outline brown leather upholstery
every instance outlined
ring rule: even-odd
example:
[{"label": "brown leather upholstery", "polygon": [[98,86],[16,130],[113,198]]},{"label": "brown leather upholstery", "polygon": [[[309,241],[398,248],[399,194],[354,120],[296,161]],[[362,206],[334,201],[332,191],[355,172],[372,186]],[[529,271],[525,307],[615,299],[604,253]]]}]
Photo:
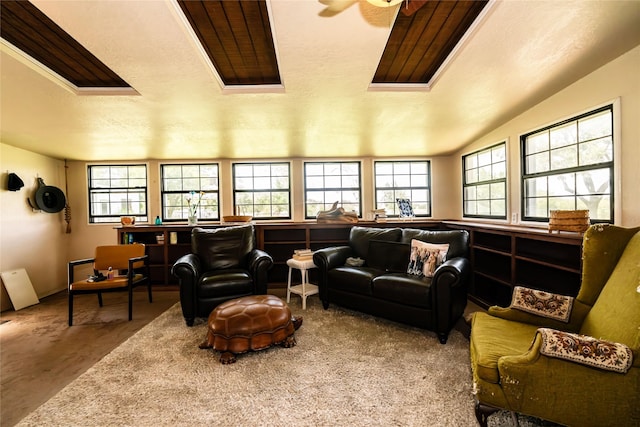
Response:
[{"label": "brown leather upholstery", "polygon": [[283,341],[295,331],[291,317],[291,311],[279,298],[272,295],[255,295],[228,301],[218,306],[211,314],[208,321],[209,329],[208,338],[213,348],[219,351],[229,351],[233,353],[241,353],[251,350],[260,350]]}]

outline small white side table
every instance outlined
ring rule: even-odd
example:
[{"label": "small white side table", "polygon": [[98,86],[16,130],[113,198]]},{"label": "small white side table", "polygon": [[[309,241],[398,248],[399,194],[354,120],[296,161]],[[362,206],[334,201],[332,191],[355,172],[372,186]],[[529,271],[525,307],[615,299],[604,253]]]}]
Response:
[{"label": "small white side table", "polygon": [[[318,293],[318,288],[316,285],[309,283],[308,276],[308,270],[316,267],[312,260],[297,260],[292,258],[286,262],[289,267],[287,290],[287,303],[290,303],[290,294],[293,293],[301,296],[302,300],[302,309],[306,310],[306,300],[307,296],[313,295]],[[292,272],[293,269],[298,269],[301,273],[301,284],[293,286],[291,286]]]}]

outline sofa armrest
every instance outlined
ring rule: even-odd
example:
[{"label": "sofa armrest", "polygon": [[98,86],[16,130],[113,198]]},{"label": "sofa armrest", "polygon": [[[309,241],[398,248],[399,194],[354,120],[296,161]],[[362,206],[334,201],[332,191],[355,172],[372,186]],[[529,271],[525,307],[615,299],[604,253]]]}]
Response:
[{"label": "sofa armrest", "polygon": [[[570,331],[575,331],[579,330],[581,321],[584,317],[590,308],[578,300],[571,299],[569,310],[570,310],[570,316],[563,320],[556,317],[546,315],[541,311],[526,308],[527,303],[532,306],[536,305],[535,295],[530,295],[530,301],[523,303],[517,301],[527,298],[527,292],[541,292],[517,286],[514,290],[513,299],[509,307],[505,307],[493,306],[488,309],[489,314],[504,319],[528,324],[537,326]],[[551,301],[555,298],[570,298],[568,297],[542,292],[545,296],[547,302]],[[544,300],[543,300],[539,305],[544,306]]]},{"label": "sofa armrest", "polygon": [[259,249],[254,249],[249,253],[247,265],[253,279],[254,285],[254,294],[266,294],[268,285],[268,271],[273,267],[273,258],[266,252]]},{"label": "sofa armrest", "polygon": [[633,361],[633,355],[631,349],[624,344],[596,338],[589,336],[547,328],[539,328],[536,333],[542,337],[542,344],[540,348],[540,353],[549,357],[553,357],[608,371],[624,374],[631,368]]},{"label": "sofa armrest", "polygon": [[502,357],[498,360],[498,368],[502,390],[509,403],[509,409],[518,412],[528,413],[544,419],[556,419],[559,411],[565,411],[569,401],[571,409],[569,418],[564,418],[563,424],[572,425],[585,424],[585,414],[592,414],[597,418],[589,418],[589,425],[614,425],[615,421],[609,417],[611,408],[616,408],[616,419],[640,419],[640,408],[635,400],[629,398],[636,393],[640,370],[633,366],[625,375],[592,367],[559,358],[546,356],[541,351],[544,342],[540,333],[537,333],[528,351],[522,354]]},{"label": "sofa armrest", "polygon": [[332,247],[316,250],[313,256],[314,264],[321,270],[329,270],[345,264],[347,258],[352,256],[352,249],[348,246],[339,246],[335,247]]},{"label": "sofa armrest", "polygon": [[[131,283],[134,277],[136,270],[144,269],[144,274],[149,281],[150,279],[150,274],[149,257],[146,253],[145,255],[137,257],[131,258],[128,261],[128,267],[127,273],[128,279]],[[142,265],[140,265],[140,261],[142,261]]]},{"label": "sofa armrest", "polygon": [[444,262],[435,270],[433,280],[435,282],[439,281],[441,277],[450,276],[446,281],[451,284],[455,284],[459,283],[469,275],[471,267],[469,259],[462,257],[450,258]]},{"label": "sofa armrest", "polygon": [[322,302],[325,309],[328,308],[329,303],[328,298],[328,271],[334,268],[345,264],[347,258],[351,256],[353,252],[350,246],[338,246],[336,247],[332,247],[320,249],[315,251],[313,257],[314,263],[318,269],[318,283],[319,297]]},{"label": "sofa armrest", "polygon": [[445,343],[449,332],[455,324],[459,317],[463,315],[467,302],[468,284],[471,268],[469,259],[462,257],[455,257],[447,260],[436,269],[431,284],[431,291],[432,305],[436,313],[436,325],[435,329],[438,334],[441,343]]},{"label": "sofa armrest", "polygon": [[171,273],[175,276],[181,281],[187,279],[194,278],[198,278],[201,274],[201,265],[199,257],[196,254],[190,253],[181,257],[173,264],[172,268]]},{"label": "sofa armrest", "polygon": [[510,307],[518,310],[536,314],[536,315],[561,321],[565,323],[569,323],[574,298],[569,296],[556,294],[539,290],[527,288],[522,286],[515,286]]},{"label": "sofa armrest", "polygon": [[201,263],[199,258],[196,254],[190,253],[183,256],[176,261],[172,267],[171,273],[179,279],[179,286],[180,298],[183,315],[187,319],[187,324],[193,325],[193,320],[196,315],[197,307],[197,298],[196,285],[201,274]]},{"label": "sofa armrest", "polygon": [[508,307],[492,306],[488,308],[488,314],[492,315],[492,316],[516,322],[542,327],[574,331],[579,329],[579,325],[566,324],[566,323],[556,320],[539,316],[534,314],[525,312]]},{"label": "sofa armrest", "polygon": [[84,259],[76,260],[68,262],[68,285],[71,285],[75,280],[74,276],[75,274],[75,267],[81,265],[92,263],[95,261],[95,258],[86,258]]}]

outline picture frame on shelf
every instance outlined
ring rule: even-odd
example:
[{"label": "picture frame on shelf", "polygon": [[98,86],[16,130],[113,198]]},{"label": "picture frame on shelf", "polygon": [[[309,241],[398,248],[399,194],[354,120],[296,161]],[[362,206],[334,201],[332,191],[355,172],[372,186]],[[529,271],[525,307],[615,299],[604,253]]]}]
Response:
[{"label": "picture frame on shelf", "polygon": [[400,218],[412,218],[415,216],[411,203],[410,199],[406,199],[398,198],[396,200],[399,210],[399,214]]}]

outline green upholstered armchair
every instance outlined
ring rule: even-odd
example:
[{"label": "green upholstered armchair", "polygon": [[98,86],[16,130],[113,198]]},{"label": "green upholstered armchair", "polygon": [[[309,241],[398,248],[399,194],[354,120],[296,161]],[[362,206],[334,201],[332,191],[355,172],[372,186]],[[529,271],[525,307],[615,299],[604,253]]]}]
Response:
[{"label": "green upholstered armchair", "polygon": [[[583,243],[583,263],[581,289],[575,299],[520,289],[509,308],[492,307],[487,311],[473,314],[470,342],[470,352],[476,402],[476,416],[480,425],[486,426],[488,417],[500,408],[566,425],[597,426],[640,426],[640,227],[631,229],[608,225],[593,225],[585,232]],[[548,317],[547,313],[555,314],[567,314],[565,319]]]}]

